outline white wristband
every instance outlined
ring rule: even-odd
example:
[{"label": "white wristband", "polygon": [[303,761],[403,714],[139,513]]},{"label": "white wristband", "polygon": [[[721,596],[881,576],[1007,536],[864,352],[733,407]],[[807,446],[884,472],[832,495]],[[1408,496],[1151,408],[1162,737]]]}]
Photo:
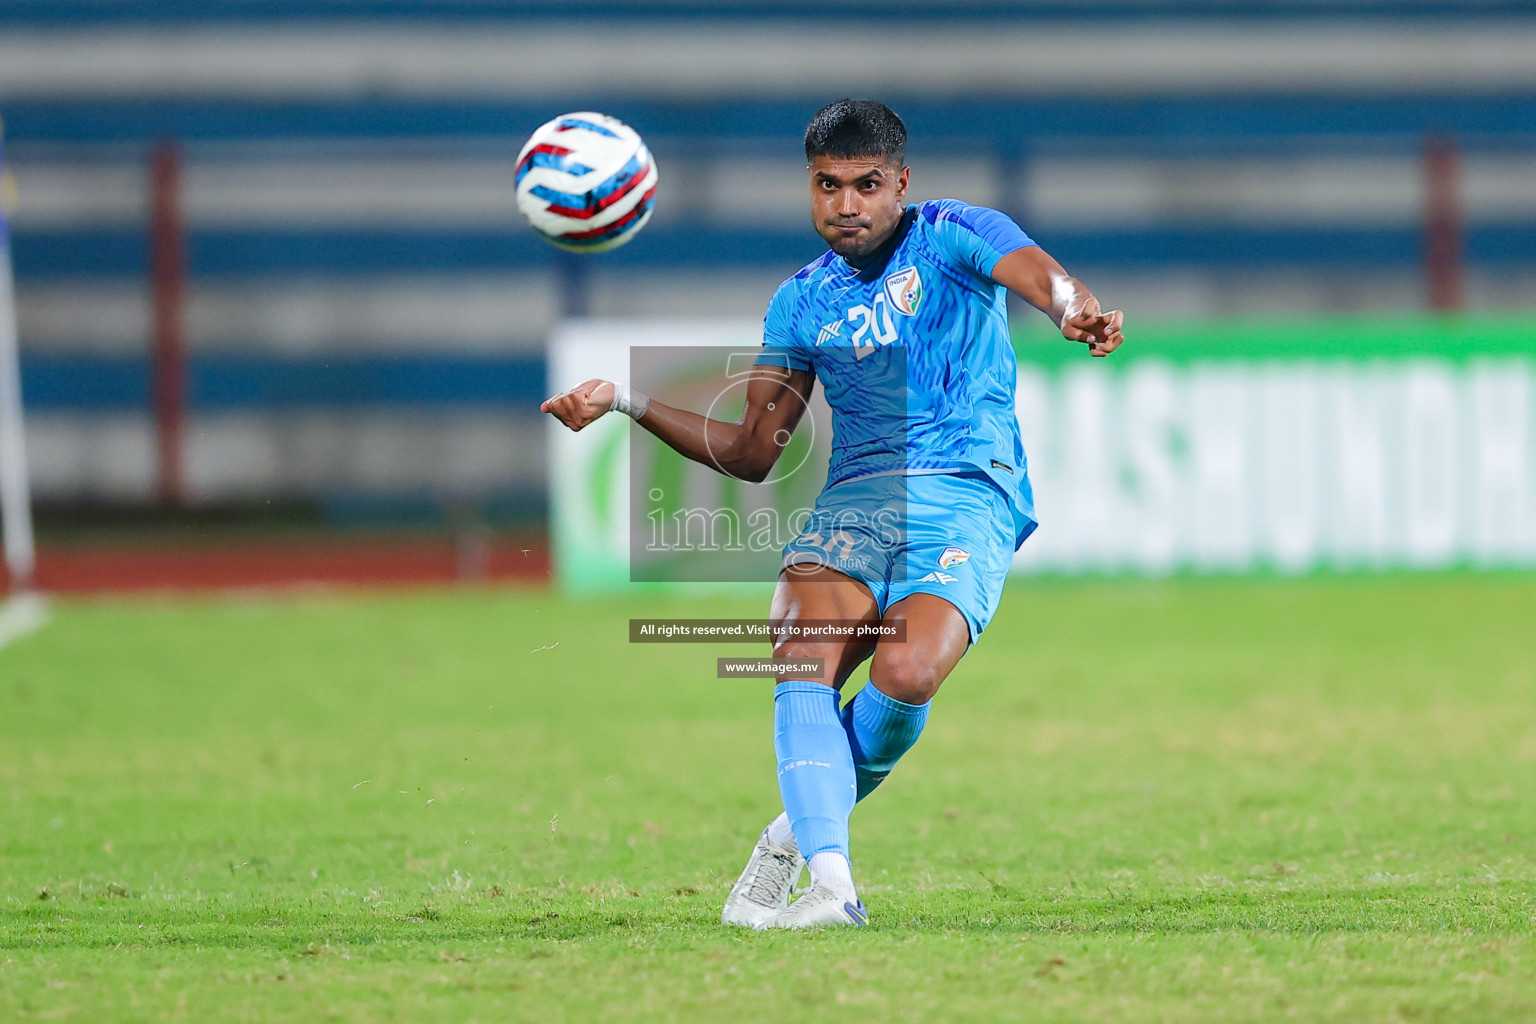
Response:
[{"label": "white wristband", "polygon": [[614,382],[614,396],[609,410],[621,412],[638,421],[644,415],[648,408],[650,399],[646,394],[632,389],[626,384]]}]

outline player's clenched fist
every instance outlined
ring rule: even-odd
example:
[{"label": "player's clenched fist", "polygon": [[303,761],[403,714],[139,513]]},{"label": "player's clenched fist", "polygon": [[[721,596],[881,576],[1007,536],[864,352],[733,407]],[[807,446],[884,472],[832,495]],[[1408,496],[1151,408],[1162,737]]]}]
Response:
[{"label": "player's clenched fist", "polygon": [[540,410],[553,415],[573,431],[578,431],[594,421],[612,408],[615,395],[615,385],[608,381],[593,378],[542,402]]},{"label": "player's clenched fist", "polygon": [[1107,356],[1124,342],[1122,331],[1124,315],[1120,310],[1101,312],[1098,300],[1090,295],[1075,309],[1069,307],[1060,324],[1063,336],[1069,340],[1088,344],[1090,355],[1097,357]]}]

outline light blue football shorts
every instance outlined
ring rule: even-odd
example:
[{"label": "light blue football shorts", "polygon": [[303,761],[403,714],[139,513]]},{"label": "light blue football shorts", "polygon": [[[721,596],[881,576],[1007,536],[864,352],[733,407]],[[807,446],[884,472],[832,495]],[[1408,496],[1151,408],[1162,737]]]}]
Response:
[{"label": "light blue football shorts", "polygon": [[951,603],[965,616],[973,644],[994,616],[1017,543],[1016,523],[1007,496],[984,473],[882,474],[840,483],[823,490],[803,531],[784,548],[781,569],[818,563],[864,583],[872,592],[882,617],[889,606],[914,593],[933,594]]}]

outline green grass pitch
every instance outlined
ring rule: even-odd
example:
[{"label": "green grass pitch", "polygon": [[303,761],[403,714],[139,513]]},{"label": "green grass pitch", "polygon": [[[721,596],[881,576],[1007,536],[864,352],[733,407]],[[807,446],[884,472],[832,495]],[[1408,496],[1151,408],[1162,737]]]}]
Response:
[{"label": "green grass pitch", "polygon": [[806,934],[736,932],[716,923],[727,887],[776,803],[767,681],[715,681],[713,658],[759,648],[625,643],[629,615],[763,615],[766,600],[735,595],[577,602],[530,590],[61,603],[45,630],[0,651],[0,1021],[1115,1021],[1530,1021],[1536,1014],[1536,596],[1530,576],[1449,576],[1294,580],[1014,584],[993,627],[944,688],[923,740],[853,820],[855,870],[873,919],[870,929]]}]

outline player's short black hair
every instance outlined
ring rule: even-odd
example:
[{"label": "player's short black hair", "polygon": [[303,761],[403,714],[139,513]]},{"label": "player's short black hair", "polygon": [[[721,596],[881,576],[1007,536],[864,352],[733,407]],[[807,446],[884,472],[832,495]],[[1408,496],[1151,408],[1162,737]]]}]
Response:
[{"label": "player's short black hair", "polygon": [[893,160],[899,167],[904,162],[907,134],[904,123],[887,105],[873,100],[844,98],[828,104],[819,110],[808,124],[805,135],[805,151],[808,162],[818,156],[827,156],[837,159],[851,159],[861,157],[878,157]]}]

